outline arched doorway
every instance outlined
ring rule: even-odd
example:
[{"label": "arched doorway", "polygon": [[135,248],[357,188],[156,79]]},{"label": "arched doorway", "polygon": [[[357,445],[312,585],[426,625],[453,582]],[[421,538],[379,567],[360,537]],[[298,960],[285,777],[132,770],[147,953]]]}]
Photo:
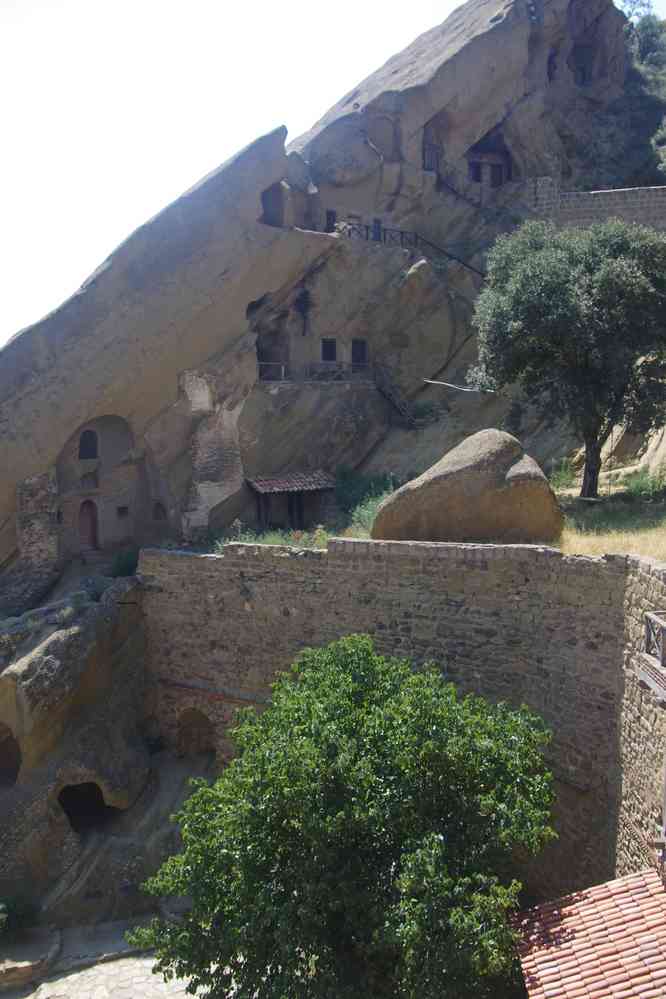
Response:
[{"label": "arched doorway", "polygon": [[178,720],[177,751],[180,756],[195,755],[214,753],[216,748],[215,741],[215,731],[212,723],[203,713],[196,709],[191,708],[184,711]]},{"label": "arched doorway", "polygon": [[115,818],[122,814],[121,810],[107,805],[100,787],[97,783],[90,782],[64,787],[58,796],[58,800],[69,821],[70,825],[75,832],[81,835],[106,826]]},{"label": "arched doorway", "polygon": [[20,747],[10,728],[4,724],[0,724],[0,789],[11,787],[16,783],[22,762]]},{"label": "arched doorway", "polygon": [[97,508],[95,503],[91,500],[85,500],[80,507],[78,520],[80,544],[82,550],[98,549],[98,527]]}]

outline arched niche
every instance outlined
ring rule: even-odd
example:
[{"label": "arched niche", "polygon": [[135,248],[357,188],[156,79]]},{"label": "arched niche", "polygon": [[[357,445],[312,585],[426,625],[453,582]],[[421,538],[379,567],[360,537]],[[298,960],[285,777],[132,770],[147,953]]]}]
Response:
[{"label": "arched niche", "polygon": [[209,718],[196,708],[189,708],[182,712],[178,720],[177,731],[177,751],[180,756],[191,756],[215,753],[216,748],[215,729]]},{"label": "arched niche", "polygon": [[[65,444],[56,462],[56,470],[59,494],[63,494],[81,488],[82,477],[95,473],[97,478],[121,464],[133,450],[134,438],[130,427],[126,420],[118,416],[105,416],[86,423],[75,432]],[[95,463],[91,468],[91,461]]]},{"label": "arched niche", "polygon": [[0,722],[0,790],[11,787],[16,784],[22,763],[22,756],[19,744],[10,728]]},{"label": "arched niche", "polygon": [[97,830],[105,828],[118,817],[122,814],[121,810],[107,805],[100,787],[95,781],[64,786],[58,796],[58,801],[66,816],[72,829],[78,834],[83,836]]}]

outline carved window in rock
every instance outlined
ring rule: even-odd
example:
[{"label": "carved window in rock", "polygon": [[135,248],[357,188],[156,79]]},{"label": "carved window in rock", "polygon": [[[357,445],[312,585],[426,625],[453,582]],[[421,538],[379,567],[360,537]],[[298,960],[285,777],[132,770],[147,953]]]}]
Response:
[{"label": "carved window in rock", "polygon": [[366,339],[353,339],[351,347],[351,360],[353,370],[362,370],[368,367],[368,345]]},{"label": "carved window in rock", "polygon": [[79,449],[78,456],[80,460],[98,459],[98,436],[96,432],[92,430],[85,430],[81,435],[79,441]]},{"label": "carved window in rock", "polygon": [[482,184],[483,176],[483,164],[478,161],[470,161],[469,166],[469,179],[474,183]]},{"label": "carved window in rock", "polygon": [[337,360],[337,341],[333,338],[326,338],[321,340],[321,360],[325,363],[335,363]]}]

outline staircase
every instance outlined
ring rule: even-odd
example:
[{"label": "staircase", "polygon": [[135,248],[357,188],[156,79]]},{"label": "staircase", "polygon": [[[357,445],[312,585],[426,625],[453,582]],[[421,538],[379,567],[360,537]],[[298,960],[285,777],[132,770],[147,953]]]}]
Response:
[{"label": "staircase", "polygon": [[413,429],[417,426],[410,402],[393,380],[387,368],[383,365],[376,363],[375,368],[375,383],[379,391],[398,413],[406,426]]}]

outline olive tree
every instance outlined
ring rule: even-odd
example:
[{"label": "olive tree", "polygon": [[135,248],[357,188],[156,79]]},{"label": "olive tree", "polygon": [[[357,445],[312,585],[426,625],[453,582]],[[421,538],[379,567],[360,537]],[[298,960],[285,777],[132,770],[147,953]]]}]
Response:
[{"label": "olive tree", "polygon": [[167,976],[191,977],[191,992],[238,999],[397,999],[437,999],[502,996],[514,966],[514,937],[507,915],[515,908],[520,887],[510,867],[516,851],[535,854],[551,836],[552,780],[541,753],[549,737],[539,719],[527,711],[459,695],[433,667],[415,673],[409,661],[381,658],[368,637],[352,636],[322,649],[305,651],[273,690],[272,705],[262,714],[245,711],[234,734],[239,754],[211,787],[201,782],[178,816],[184,850],[168,860],[147,887],[155,895],[190,896],[191,907],[181,921],[158,921],[134,933],[133,941],[156,949],[157,969]]},{"label": "olive tree", "polygon": [[479,365],[469,376],[477,386],[500,390],[516,383],[543,416],[566,419],[586,449],[582,497],[597,497],[602,447],[618,423],[633,432],[646,433],[666,419],[666,234],[616,219],[586,228],[559,229],[547,222],[528,222],[511,235],[499,237],[489,254],[487,283],[476,303],[474,320],[479,342]]}]

